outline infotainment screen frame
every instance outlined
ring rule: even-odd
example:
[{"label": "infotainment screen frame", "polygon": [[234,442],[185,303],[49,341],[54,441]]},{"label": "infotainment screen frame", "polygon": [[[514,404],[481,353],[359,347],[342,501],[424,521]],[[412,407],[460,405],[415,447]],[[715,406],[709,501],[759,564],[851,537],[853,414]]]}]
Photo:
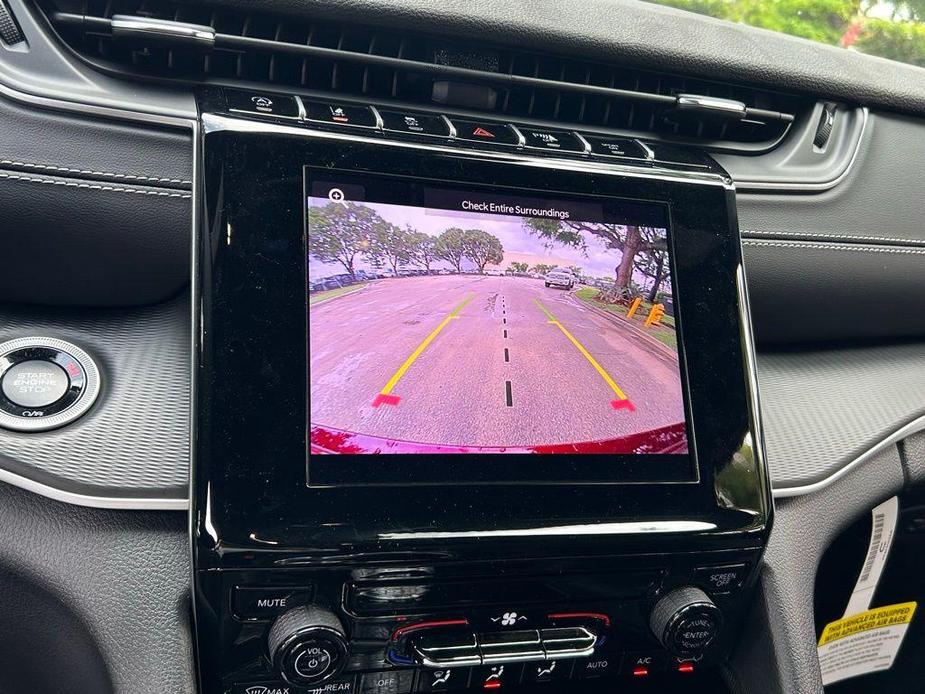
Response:
[{"label": "infotainment screen frame", "polygon": [[[200,567],[220,557],[223,566],[259,566],[267,549],[299,556],[359,551],[427,551],[435,540],[453,537],[477,543],[456,548],[454,557],[487,557],[486,538],[517,538],[542,555],[544,536],[564,535],[574,538],[574,550],[602,548],[590,538],[618,534],[625,545],[671,547],[720,546],[732,531],[746,544],[751,531],[763,532],[771,518],[771,503],[762,453],[744,281],[732,186],[719,170],[686,170],[448,147],[391,139],[375,133],[336,132],[203,116],[201,225],[195,248],[195,343],[193,492],[198,542],[206,549]],[[330,175],[413,177],[446,187],[473,185],[506,187],[538,195],[603,196],[653,203],[667,207],[677,250],[675,261],[697,474],[679,482],[593,480],[593,473],[560,466],[556,476],[539,484],[524,484],[523,476],[498,483],[419,484],[411,472],[398,468],[385,486],[306,485],[307,357],[304,166],[325,170]]]},{"label": "infotainment screen frame", "polygon": [[[548,355],[545,378],[556,380],[552,373],[554,361],[565,361],[570,356],[576,357],[573,367],[577,373],[588,373],[595,376],[594,369],[600,369],[603,375],[601,393],[610,395],[599,409],[616,426],[621,424],[619,418],[632,418],[642,432],[629,440],[639,453],[595,452],[595,445],[603,449],[605,441],[588,442],[584,451],[581,444],[548,446],[545,453],[528,452],[521,449],[507,450],[500,446],[483,452],[470,447],[441,446],[445,452],[434,446],[417,445],[379,438],[367,448],[394,446],[400,451],[393,453],[328,453],[328,449],[337,448],[344,451],[361,450],[364,442],[373,438],[359,432],[330,428],[308,417],[307,481],[310,486],[407,486],[412,479],[414,485],[510,484],[527,485],[556,483],[583,484],[626,484],[646,482],[695,483],[698,477],[690,418],[683,340],[678,339],[674,363],[671,363],[671,350],[665,350],[645,333],[659,328],[640,329],[645,320],[645,310],[634,325],[615,317],[599,321],[587,328],[588,334],[602,326],[620,335],[620,344],[638,351],[641,358],[657,363],[658,376],[636,375],[653,391],[658,379],[678,379],[677,401],[660,403],[639,402],[640,412],[597,360],[566,327],[566,336],[557,343],[560,352]],[[343,211],[347,220],[365,212],[377,215],[360,223],[374,225],[373,218],[379,223],[377,209],[384,214],[401,217],[407,210],[423,213],[423,218],[435,217],[441,209],[452,216],[438,219],[447,225],[480,223],[490,230],[496,217],[454,213],[457,201],[465,198],[467,204],[487,206],[489,200],[496,208],[517,210],[530,204],[548,214],[556,212],[586,223],[597,215],[613,224],[644,226],[648,229],[667,229],[670,225],[670,209],[665,203],[596,195],[577,196],[561,191],[540,191],[497,184],[486,186],[469,181],[460,181],[449,185],[415,177],[390,174],[358,174],[321,167],[306,166],[304,170],[307,213],[313,201],[330,216]],[[461,323],[475,322],[474,316],[489,310],[495,317],[499,333],[512,348],[505,350],[509,365],[502,370],[516,381],[517,370],[510,366],[511,350],[516,360],[525,347],[515,340],[515,334],[539,322],[548,323],[543,314],[551,315],[549,306],[560,312],[571,308],[554,289],[544,293],[536,290],[544,283],[538,277],[494,279],[473,267],[468,274],[458,274],[456,269],[447,283],[443,278],[430,276],[419,290],[433,292],[432,286],[466,286],[464,299],[482,298],[455,317]],[[354,367],[344,374],[344,365],[358,363],[356,354],[341,354],[349,337],[339,325],[353,322],[341,313],[345,304],[365,315],[363,301],[366,297],[383,295],[405,297],[410,290],[405,287],[422,285],[420,280],[387,276],[377,282],[368,282],[359,288],[365,292],[338,302],[357,287],[350,284],[331,294],[320,294],[318,298],[328,304],[318,312],[330,318],[324,323],[312,319],[313,309],[308,305],[309,362],[313,363],[312,343],[325,350],[336,363],[323,373],[319,367],[309,369],[308,410],[315,411],[317,400],[328,400],[336,398],[329,390],[339,380],[340,388],[363,392],[354,382],[363,381],[367,389],[375,387]],[[400,402],[396,395],[376,395],[373,391],[364,403],[356,396],[347,406],[356,409],[349,419],[398,417],[415,403]],[[681,408],[680,437],[676,433],[678,425],[659,427],[645,425],[646,407]],[[468,397],[486,380],[483,373],[474,373],[470,375],[470,389],[460,389],[447,396],[447,387],[439,388],[448,409],[465,407]],[[370,326],[361,323],[353,328],[365,332],[379,344],[391,341],[400,342],[399,330],[394,326],[385,334],[375,334]],[[668,228],[666,235],[668,270],[666,276],[674,278],[676,273],[674,236]],[[683,335],[683,300],[676,296],[671,321],[676,322],[676,335]],[[469,404],[471,417],[488,417],[490,409],[488,401],[480,407],[477,403]],[[500,301],[508,294],[520,299],[519,306],[512,302],[510,324]],[[309,269],[313,262],[309,243],[313,232],[309,215],[305,232]],[[643,434],[656,429],[651,439],[664,443],[664,450],[680,449],[676,452],[660,452]],[[610,381],[625,400],[618,402],[605,386]],[[526,294],[537,303],[532,313],[542,321],[531,320],[531,314],[523,315],[525,307],[533,309]],[[579,307],[569,312],[576,318],[595,309]],[[395,313],[395,321],[407,320],[417,325],[417,315],[402,316]],[[442,348],[451,359],[454,349],[464,351],[466,346],[451,346]],[[538,239],[534,245],[551,251],[551,242]],[[337,348],[326,343],[333,338],[329,333],[341,334]],[[379,348],[386,358],[395,358],[392,350]],[[619,260],[619,253],[610,250],[608,258]],[[598,424],[598,431],[609,432],[606,423]],[[364,239],[356,244],[361,247],[371,244],[370,240]],[[349,257],[356,265],[361,261],[358,254]],[[434,320],[439,328],[451,322]],[[582,407],[593,407],[594,402],[581,402]],[[334,241],[333,234],[318,241]],[[577,347],[573,354],[574,346],[565,340],[574,340]],[[511,413],[518,413],[517,406],[512,404]],[[440,297],[431,295],[430,302],[438,301]],[[584,339],[579,327],[571,326]],[[347,417],[346,413],[335,413],[335,416]],[[561,374],[563,380],[568,381],[568,374]],[[370,345],[361,345],[360,350],[368,349]],[[568,384],[564,381],[559,387],[565,389]],[[498,405],[503,401],[499,390]],[[426,339],[429,345],[434,332]],[[367,370],[376,366],[367,363]],[[491,288],[481,288],[486,282]],[[667,368],[660,360],[668,361]],[[431,325],[422,335],[430,332]]]}]

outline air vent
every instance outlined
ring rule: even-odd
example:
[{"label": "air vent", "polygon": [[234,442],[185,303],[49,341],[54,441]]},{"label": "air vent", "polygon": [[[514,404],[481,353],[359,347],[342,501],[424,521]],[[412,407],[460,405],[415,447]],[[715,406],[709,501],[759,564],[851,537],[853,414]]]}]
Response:
[{"label": "air vent", "polygon": [[764,150],[779,142],[797,115],[810,107],[807,101],[775,92],[488,46],[459,46],[450,39],[281,17],[215,6],[179,5],[161,0],[38,0],[52,25],[71,48],[98,67],[133,76],[196,82],[265,84],[281,89],[334,92],[375,101],[399,101],[405,104],[447,105],[523,121],[550,121],[592,129],[623,131],[722,148]]}]

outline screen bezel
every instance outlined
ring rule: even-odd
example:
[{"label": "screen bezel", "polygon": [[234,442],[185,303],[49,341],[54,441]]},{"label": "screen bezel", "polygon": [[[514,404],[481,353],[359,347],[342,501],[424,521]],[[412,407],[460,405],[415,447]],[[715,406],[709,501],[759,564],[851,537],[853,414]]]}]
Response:
[{"label": "screen bezel", "polygon": [[[734,532],[740,544],[759,541],[770,522],[772,506],[761,448],[752,370],[749,365],[747,317],[733,189],[719,178],[528,156],[469,151],[385,140],[384,136],[323,132],[205,117],[201,170],[202,196],[194,265],[193,511],[198,566],[278,566],[282,556],[299,562],[320,552],[325,556],[363,552],[443,551],[446,541],[432,537],[469,537],[454,544],[453,557],[509,556],[514,546],[535,556],[560,552],[566,539],[570,551],[596,552],[613,546],[600,535],[619,534],[620,547],[661,550],[728,547]],[[307,164],[357,173],[411,175],[449,182],[478,180],[581,195],[599,193],[662,202],[672,210],[672,233],[685,237],[686,256],[703,271],[692,275],[701,292],[687,292],[685,331],[697,333],[684,338],[689,363],[692,424],[699,465],[698,484],[550,484],[530,486],[516,495],[505,485],[370,487],[308,487],[305,482],[306,420],[306,340],[303,167]],[[723,476],[744,450],[754,457],[736,469],[736,489],[729,489]],[[683,525],[673,530],[658,530],[673,521]]]},{"label": "screen bezel", "polygon": [[[563,191],[540,190],[496,184],[487,186],[467,181],[449,183],[391,174],[357,174],[335,169],[306,165],[303,170],[306,211],[304,226],[303,251],[307,261],[307,239],[310,232],[307,211],[312,185],[319,182],[342,185],[348,189],[365,191],[365,198],[379,203],[425,208],[428,194],[444,191],[527,198],[576,203],[598,203],[612,208],[622,208],[628,224],[635,215],[639,224],[666,227],[678,339],[678,364],[684,420],[688,446],[686,452],[674,454],[532,454],[528,453],[484,454],[444,454],[332,455],[310,454],[310,445],[306,451],[306,477],[308,486],[333,486],[486,485],[696,483],[699,477],[691,419],[687,372],[683,341],[683,301],[679,292],[674,290],[675,250],[670,207],[662,202],[601,195],[576,195]],[[306,301],[307,331],[311,331],[310,311]],[[307,416],[306,440],[311,438],[311,424]],[[306,395],[310,407],[310,366]],[[308,274],[306,267],[305,282],[307,296]]]}]

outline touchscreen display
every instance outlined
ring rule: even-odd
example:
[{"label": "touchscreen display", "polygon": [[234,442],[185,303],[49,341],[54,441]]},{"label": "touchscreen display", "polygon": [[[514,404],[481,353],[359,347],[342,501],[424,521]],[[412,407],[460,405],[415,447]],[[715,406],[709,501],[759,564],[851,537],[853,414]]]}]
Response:
[{"label": "touchscreen display", "polygon": [[555,199],[423,186],[397,204],[385,188],[335,180],[307,181],[307,239],[310,454],[320,454],[688,454],[688,445],[672,276],[672,254],[666,212],[661,206],[604,199]]}]

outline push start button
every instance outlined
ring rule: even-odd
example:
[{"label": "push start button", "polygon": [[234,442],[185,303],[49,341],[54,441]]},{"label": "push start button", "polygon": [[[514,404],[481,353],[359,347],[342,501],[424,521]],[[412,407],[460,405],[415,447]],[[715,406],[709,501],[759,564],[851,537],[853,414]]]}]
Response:
[{"label": "push start button", "polygon": [[62,399],[67,393],[70,382],[65,370],[53,362],[40,360],[31,360],[17,363],[5,372],[2,381],[3,394],[13,403],[22,407],[31,409],[47,407]]},{"label": "push start button", "polygon": [[69,424],[87,412],[96,400],[100,389],[100,373],[95,363],[87,353],[75,345],[60,339],[43,337],[27,337],[0,343],[0,427],[15,431],[45,431]]}]

